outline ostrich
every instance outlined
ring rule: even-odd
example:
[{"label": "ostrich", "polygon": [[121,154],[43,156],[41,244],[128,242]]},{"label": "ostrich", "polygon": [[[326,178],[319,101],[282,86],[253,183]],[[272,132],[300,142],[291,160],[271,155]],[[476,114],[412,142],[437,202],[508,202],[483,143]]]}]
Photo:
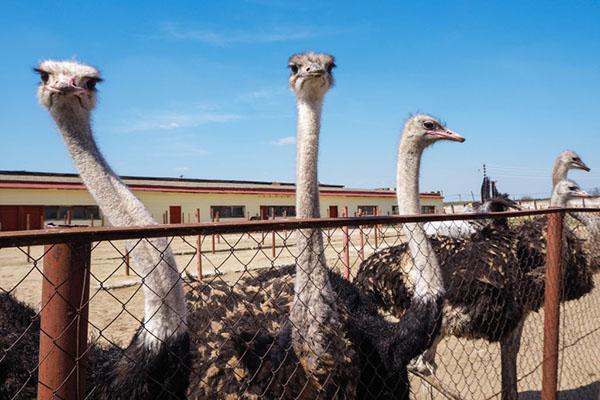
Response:
[{"label": "ostrich", "polygon": [[577,169],[587,171],[585,172],[590,172],[591,170],[582,160],[580,156],[576,152],[569,150],[565,150],[559,154],[555,161],[552,173],[552,187],[554,188],[561,181],[567,179],[567,175],[569,170],[573,169]]},{"label": "ostrich", "polygon": [[[396,324],[389,322],[380,316],[371,298],[362,294],[354,285],[326,267],[321,233],[311,229],[303,229],[298,240],[299,255],[296,264],[260,272],[252,271],[252,276],[240,280],[232,287],[218,277],[211,282],[198,282],[188,295],[197,308],[190,314],[191,329],[197,333],[194,344],[199,350],[193,367],[199,374],[199,381],[190,385],[190,398],[210,398],[217,395],[250,398],[354,398],[373,399],[384,398],[407,399],[409,390],[406,366],[410,359],[429,346],[439,329],[442,299],[440,276],[433,254],[424,256],[419,248],[415,253],[415,272],[410,278],[416,289],[413,304]],[[297,192],[297,213],[299,217],[319,216],[317,165],[320,112],[324,95],[332,84],[333,57],[322,54],[306,53],[292,56],[289,61],[291,72],[290,85],[297,98],[298,119]],[[437,140],[463,140],[433,119],[417,116],[408,122],[404,136],[419,136],[420,150]],[[413,156],[401,148],[402,161]],[[412,184],[416,179],[406,175]],[[414,194],[405,201],[414,201]],[[421,126],[425,121],[430,128]]]},{"label": "ostrich", "polygon": [[[469,239],[437,236],[431,238],[434,249],[441,262],[446,294],[441,337],[451,335],[468,338],[479,338],[494,342],[500,341],[502,370],[502,399],[513,399],[517,397],[516,359],[524,320],[529,312],[538,310],[543,304],[545,260],[545,218],[538,218],[513,228],[505,224],[490,224],[474,233]],[[409,249],[405,243],[375,253],[361,264],[355,282],[362,289],[373,294],[381,310],[399,318],[410,303],[410,288],[404,283],[407,279],[401,265]],[[589,264],[585,258],[580,242],[569,229],[564,231],[565,241],[565,271],[561,301],[578,298],[589,292],[593,285]],[[423,373],[432,373],[435,369],[434,359],[437,340],[435,345],[413,362],[413,367]],[[582,193],[578,190],[566,190],[562,183],[554,192],[553,205],[561,205],[563,201],[577,197]]]},{"label": "ostrich", "polygon": [[[144,325],[138,329],[127,348],[92,346],[88,358],[88,382],[89,398],[107,399],[128,398],[184,399],[187,388],[190,368],[189,335],[187,328],[187,312],[181,280],[174,257],[165,238],[140,241],[132,250],[131,256],[144,282]],[[41,79],[38,91],[38,100],[55,121],[83,181],[112,226],[124,226],[156,224],[149,212],[112,170],[97,147],[91,128],[91,113],[96,103],[96,84],[101,80],[99,72],[93,67],[71,61],[44,61],[36,69]],[[11,356],[15,349],[8,350],[10,364],[4,355],[0,363],[0,377],[4,382],[0,387],[0,397],[17,393],[29,398],[35,397],[36,382],[27,382],[28,372],[35,370],[39,337],[39,322],[35,318],[35,311],[5,293],[0,297],[2,306],[0,348],[6,349],[15,342],[19,349],[29,351]],[[31,333],[16,341],[13,333],[25,331],[25,321],[34,321]]]},{"label": "ostrich", "polygon": [[[488,225],[488,221],[478,220],[460,220],[456,221],[432,221],[424,224],[427,236],[446,236],[454,238],[461,238],[465,239],[470,237],[478,231],[482,230]],[[485,201],[480,205],[465,212],[466,214],[477,213],[504,212],[512,208],[517,209],[521,208],[515,202],[511,200],[507,194],[499,194],[493,197],[487,196]],[[505,224],[507,219],[495,219],[490,222],[493,224]]]}]

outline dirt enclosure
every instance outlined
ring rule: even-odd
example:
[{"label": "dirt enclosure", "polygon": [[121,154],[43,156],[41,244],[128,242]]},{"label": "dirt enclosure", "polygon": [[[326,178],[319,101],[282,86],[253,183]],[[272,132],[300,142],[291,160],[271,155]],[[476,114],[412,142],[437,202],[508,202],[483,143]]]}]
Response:
[{"label": "dirt enclosure", "polygon": [[[92,257],[92,272],[90,296],[90,340],[110,341],[125,347],[143,318],[143,294],[133,264],[129,277],[125,273],[125,242],[101,242],[93,244]],[[500,360],[499,345],[479,340],[468,340],[449,338],[441,342],[436,360],[438,367],[435,377],[428,377],[428,384],[413,374],[412,379],[413,399],[494,399],[499,398],[500,382]],[[599,400],[600,389],[600,273],[595,278],[595,290],[581,299],[561,305],[561,332],[559,374],[560,399]],[[203,239],[203,270],[208,279],[222,279],[232,285],[242,276],[260,268],[294,264],[293,238],[287,233],[276,233],[275,259],[272,255],[272,233],[260,234],[248,235],[227,235],[215,241],[215,254],[212,253],[212,236]],[[43,247],[31,247],[31,259],[27,259],[25,248],[0,248],[0,288],[10,291],[19,299],[39,310],[41,294]],[[530,400],[540,398],[543,326],[543,311],[529,316],[526,322],[519,359],[519,383],[520,399]],[[172,244],[180,270],[196,275],[197,260],[194,249],[197,237],[173,238]],[[328,264],[333,268],[343,271],[342,237],[338,231],[326,236]],[[351,232],[350,256],[351,274],[355,273],[360,263],[357,232]],[[366,235],[365,258],[374,251],[372,234]],[[384,247],[392,242],[380,237],[378,247]]]}]

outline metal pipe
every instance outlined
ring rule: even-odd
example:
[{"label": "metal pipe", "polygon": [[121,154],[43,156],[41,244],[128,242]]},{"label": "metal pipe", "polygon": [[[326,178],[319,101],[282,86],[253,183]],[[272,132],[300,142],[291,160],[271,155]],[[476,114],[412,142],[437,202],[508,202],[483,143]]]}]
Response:
[{"label": "metal pipe", "polygon": [[89,282],[91,251],[91,242],[72,242],[63,244],[46,245],[43,265],[42,304],[40,326],[40,335],[38,383],[38,400],[59,399],[82,399],[85,395],[87,335],[88,325]]},{"label": "metal pipe", "polygon": [[[474,220],[504,218],[512,218],[550,214],[552,210],[544,209],[535,211],[516,211],[492,213],[462,214],[438,214],[416,215],[386,216],[369,216],[343,219],[337,218],[316,218],[277,220],[238,221],[215,223],[207,223],[184,225],[177,224],[169,225],[156,225],[129,227],[79,227],[67,229],[54,229],[23,231],[0,232],[0,247],[13,247],[31,245],[41,245],[51,243],[61,243],[72,240],[91,241],[138,239],[141,236],[149,238],[156,237],[204,235],[257,232],[263,232],[304,229],[322,229],[329,228],[369,226],[376,224],[385,224],[389,225],[416,222]],[[600,212],[599,208],[564,208],[562,212]]]},{"label": "metal pipe", "polygon": [[[350,268],[349,243],[349,239],[348,226],[344,226],[341,228],[343,236],[343,255],[344,275],[348,280],[350,276]],[[343,213],[343,217],[348,217],[348,207],[344,206],[342,213]]]},{"label": "metal pipe", "polygon": [[[272,236],[272,258],[274,259],[276,255],[276,235],[275,230],[272,230],[271,234]],[[274,220],[275,220],[275,214],[274,207],[271,207],[271,212],[272,216],[271,219]]]},{"label": "metal pipe", "polygon": [[[202,244],[202,240],[201,235],[197,235],[196,246],[197,267],[197,271],[198,279],[201,280],[203,279],[202,256],[202,252],[201,248]],[[200,209],[198,207],[195,212],[195,219],[196,223],[200,223],[201,219]]]},{"label": "metal pipe", "polygon": [[562,263],[562,258],[561,254],[564,211],[554,211],[548,215],[547,238],[546,252],[547,262],[545,274],[544,319],[544,351],[542,373],[543,371],[541,396],[543,400],[556,400],[557,394],[558,356],[560,311],[559,307],[560,295],[560,282]]}]

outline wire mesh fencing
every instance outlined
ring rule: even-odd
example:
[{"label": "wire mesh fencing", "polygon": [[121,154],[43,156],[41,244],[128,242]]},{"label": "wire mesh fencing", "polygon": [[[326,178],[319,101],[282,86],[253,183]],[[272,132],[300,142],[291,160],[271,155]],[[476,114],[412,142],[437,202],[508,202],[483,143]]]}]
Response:
[{"label": "wire mesh fencing", "polygon": [[[502,213],[495,215],[343,218],[339,219],[268,221],[127,228],[76,228],[0,234],[0,398],[110,398],[107,387],[120,373],[137,374],[125,387],[147,377],[154,389],[152,398],[225,398],[333,398],[512,399],[517,391],[521,400],[541,398],[542,382],[551,389],[553,368],[560,399],[597,399],[600,392],[600,273],[598,214],[589,210],[564,214],[553,211]],[[165,354],[150,369],[145,355],[131,351],[138,338],[154,351],[180,330],[189,333],[190,357],[167,346]],[[547,265],[555,248],[548,244],[559,244],[558,296],[551,298]],[[560,323],[544,328],[544,314],[553,304],[560,307]],[[560,216],[560,235],[549,233],[547,220],[552,212]],[[440,295],[440,310],[420,304]],[[548,344],[554,331],[558,333],[558,354]],[[183,288],[185,308],[178,308],[176,291]],[[443,288],[437,288],[434,266],[439,265]],[[163,378],[169,364],[178,364],[177,372]],[[408,368],[409,389],[404,383],[403,368]],[[190,377],[180,383],[173,375]],[[187,386],[178,395],[176,385]]]}]

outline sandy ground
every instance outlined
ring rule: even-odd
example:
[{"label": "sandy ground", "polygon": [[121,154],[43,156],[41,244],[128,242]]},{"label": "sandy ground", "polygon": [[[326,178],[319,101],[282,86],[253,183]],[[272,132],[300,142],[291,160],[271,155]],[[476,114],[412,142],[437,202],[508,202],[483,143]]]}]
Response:
[{"label": "sandy ground", "polygon": [[[90,296],[90,338],[126,346],[143,315],[143,297],[138,277],[133,269],[128,277],[125,273],[125,242],[102,242],[94,244],[92,255],[92,272]],[[598,400],[600,391],[600,274],[596,279],[596,289],[582,299],[564,304],[561,309],[561,349],[559,381],[561,390],[560,399],[583,399]],[[500,361],[499,346],[485,342],[450,338],[442,341],[438,349],[435,386],[462,399],[499,399],[500,377]],[[215,253],[212,253],[212,237],[204,238],[202,249],[203,273],[208,274],[220,274],[222,279],[232,283],[253,269],[294,263],[293,237],[287,233],[276,233],[276,256],[272,257],[272,235],[268,232],[261,247],[262,234],[228,235],[215,242]],[[40,305],[43,258],[43,247],[31,247],[31,258],[28,262],[25,248],[0,248],[0,288],[11,292],[19,299],[39,309]],[[519,359],[519,383],[520,399],[536,399],[540,398],[543,325],[543,314],[537,313],[527,318]],[[195,251],[196,237],[174,238],[172,244],[180,270],[196,275],[197,265]],[[342,232],[334,229],[325,239],[328,245],[326,254],[330,267],[344,271]],[[448,398],[443,393],[413,376],[413,399]],[[351,271],[356,271],[359,263],[360,237],[357,230],[351,230],[350,257]],[[385,239],[378,239],[379,248],[399,243],[393,227],[384,231]],[[374,251],[374,235],[371,229],[364,238],[366,257]],[[111,289],[101,289],[100,284]]]}]

